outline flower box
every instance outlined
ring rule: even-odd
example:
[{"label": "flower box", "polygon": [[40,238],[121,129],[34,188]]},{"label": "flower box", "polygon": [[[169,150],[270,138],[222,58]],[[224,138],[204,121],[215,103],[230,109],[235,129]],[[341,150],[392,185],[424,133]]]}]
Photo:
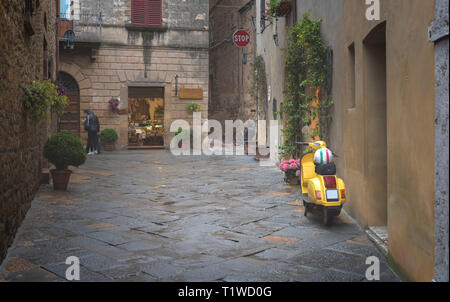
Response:
[{"label": "flower box", "polygon": [[290,11],[291,9],[291,5],[289,1],[282,1],[275,10],[274,14],[275,14],[276,17],[283,17],[287,15]]}]

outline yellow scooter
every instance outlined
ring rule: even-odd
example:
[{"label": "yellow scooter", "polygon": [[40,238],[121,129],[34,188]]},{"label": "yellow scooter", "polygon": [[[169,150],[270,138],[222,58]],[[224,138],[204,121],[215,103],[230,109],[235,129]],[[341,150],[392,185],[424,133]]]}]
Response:
[{"label": "yellow scooter", "polygon": [[314,151],[304,155],[301,161],[300,177],[301,181],[301,191],[304,207],[304,215],[306,216],[312,210],[321,210],[323,213],[323,222],[326,226],[330,226],[334,217],[339,215],[343,205],[346,201],[346,191],[344,181],[336,176],[336,166],[332,160],[333,154],[328,154],[332,151],[327,150],[325,141],[317,141],[310,143],[297,143],[297,144],[310,146]]}]

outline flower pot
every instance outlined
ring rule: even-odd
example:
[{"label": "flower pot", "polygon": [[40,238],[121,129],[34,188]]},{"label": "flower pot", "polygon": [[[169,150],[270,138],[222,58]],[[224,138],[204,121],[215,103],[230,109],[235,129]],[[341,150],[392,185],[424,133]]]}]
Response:
[{"label": "flower pot", "polygon": [[114,151],[115,149],[115,143],[113,142],[105,142],[104,144],[106,152],[107,151]]},{"label": "flower pot", "polygon": [[285,182],[289,184],[296,185],[300,184],[299,183],[299,177],[296,175],[296,171],[294,170],[289,170],[289,172],[285,172]]},{"label": "flower pot", "polygon": [[286,1],[281,3],[280,4],[276,9],[275,12],[275,16],[278,17],[283,17],[289,13],[291,9],[291,6],[289,2]]},{"label": "flower pot", "polygon": [[52,169],[50,172],[52,176],[54,190],[67,190],[67,188],[72,171],[70,170],[59,170]]},{"label": "flower pot", "polygon": [[297,177],[286,178],[288,177],[285,178],[286,183],[293,185],[298,185],[299,183],[299,178]]}]

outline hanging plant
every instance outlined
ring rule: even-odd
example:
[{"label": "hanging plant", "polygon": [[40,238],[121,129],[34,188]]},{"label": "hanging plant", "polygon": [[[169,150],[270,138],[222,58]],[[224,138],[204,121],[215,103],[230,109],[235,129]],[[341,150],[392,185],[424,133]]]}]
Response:
[{"label": "hanging plant", "polygon": [[[326,48],[320,34],[321,20],[314,21],[310,19],[309,14],[305,14],[302,18],[301,23],[297,24],[291,29],[288,44],[286,49],[287,93],[281,109],[286,117],[286,122],[283,130],[284,136],[284,141],[280,150],[282,158],[299,158],[301,154],[296,142],[307,139],[319,137],[323,139],[326,132],[326,128],[331,116],[329,111],[333,103],[326,92],[326,76],[327,72],[326,61]],[[305,126],[310,126],[311,132],[308,137],[302,137],[301,129]]]},{"label": "hanging plant", "polygon": [[118,108],[120,104],[120,99],[118,98],[111,98],[108,102],[110,107],[113,112],[117,112],[118,110]]},{"label": "hanging plant", "polygon": [[270,1],[266,4],[268,5],[268,9],[264,15],[266,16],[264,17],[283,17],[287,15],[290,12],[291,8],[291,4],[289,0],[268,0]]},{"label": "hanging plant", "polygon": [[64,110],[69,103],[68,97],[66,95],[66,90],[63,85],[58,85],[49,79],[45,80],[35,81],[25,86],[24,91],[23,103],[25,112],[31,116],[33,120],[40,122],[47,120],[47,111],[49,107],[54,112],[59,115],[63,114]]},{"label": "hanging plant", "polygon": [[201,111],[201,107],[199,103],[197,102],[192,102],[188,104],[187,109],[188,111],[192,113],[195,112],[199,112]]}]

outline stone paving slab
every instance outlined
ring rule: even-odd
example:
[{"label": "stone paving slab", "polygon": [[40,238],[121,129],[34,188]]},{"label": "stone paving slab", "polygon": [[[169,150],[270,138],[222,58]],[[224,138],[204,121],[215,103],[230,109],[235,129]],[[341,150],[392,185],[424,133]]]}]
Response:
[{"label": "stone paving slab", "polygon": [[41,186],[0,270],[0,281],[65,281],[65,259],[69,256],[79,256],[81,267],[81,281],[117,281],[122,282],[145,281],[273,281],[365,281],[365,259],[369,256],[378,256],[381,262],[381,281],[399,281],[382,256],[359,227],[342,212],[331,227],[323,227],[320,215],[303,215],[303,206],[299,201],[299,187],[283,184],[283,174],[275,167],[262,167],[249,156],[215,156],[175,157],[165,150],[106,152],[89,158],[85,165],[76,169],[67,192],[55,192],[49,184]]}]

